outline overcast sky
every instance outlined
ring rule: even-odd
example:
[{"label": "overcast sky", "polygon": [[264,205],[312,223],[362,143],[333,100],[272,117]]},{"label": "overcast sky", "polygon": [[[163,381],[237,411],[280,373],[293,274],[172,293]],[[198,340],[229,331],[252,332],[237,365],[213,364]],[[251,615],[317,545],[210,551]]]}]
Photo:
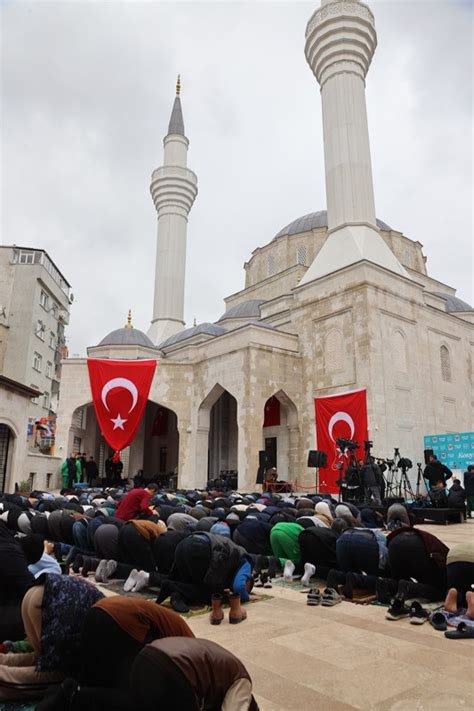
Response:
[{"label": "overcast sky", "polygon": [[[326,208],[319,87],[304,58],[304,29],[318,3],[282,2],[213,3],[151,2],[5,2],[1,4],[2,57],[1,94],[2,123],[1,242],[45,248],[72,285],[75,298],[67,334],[70,354],[85,354],[85,349],[125,322],[128,308],[132,308],[135,326],[147,331],[152,314],[157,216],[149,193],[150,173],[162,163],[162,140],[168,126],[177,72],[182,74],[182,100],[186,133],[190,141],[188,166],[198,174],[199,193],[189,218],[185,315],[187,323],[216,320],[224,311],[223,297],[244,288],[243,265],[255,247],[268,243],[283,225],[306,213]],[[373,2],[379,44],[367,80],[367,97],[377,216],[424,246],[430,275],[458,289],[458,296],[472,303],[472,2],[413,2]]]}]

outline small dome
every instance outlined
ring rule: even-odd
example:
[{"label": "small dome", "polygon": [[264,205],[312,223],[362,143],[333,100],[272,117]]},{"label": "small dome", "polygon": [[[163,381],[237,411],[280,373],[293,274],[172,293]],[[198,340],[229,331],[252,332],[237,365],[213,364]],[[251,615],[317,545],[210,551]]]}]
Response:
[{"label": "small dome", "polygon": [[149,348],[155,348],[154,344],[145,333],[133,327],[128,326],[113,331],[106,335],[98,345],[101,346],[119,346],[128,345],[141,346]]},{"label": "small dome", "polygon": [[251,318],[260,317],[260,306],[266,302],[262,299],[253,299],[242,302],[239,304],[228,309],[218,320],[218,322],[230,319]]},{"label": "small dome", "polygon": [[[287,235],[292,235],[318,228],[327,227],[327,210],[322,210],[316,212],[310,213],[296,219],[287,225],[278,232],[274,239]],[[379,229],[385,231],[391,231],[391,227],[381,220],[377,219],[376,221]]]},{"label": "small dome", "polygon": [[159,344],[158,347],[160,349],[171,346],[200,334],[203,334],[215,337],[227,332],[225,328],[216,324],[208,323],[206,322],[181,331],[168,338]]},{"label": "small dome", "polygon": [[437,296],[443,298],[445,301],[445,310],[447,313],[466,312],[470,312],[474,310],[470,305],[457,297],[452,295],[440,292],[432,292]]}]

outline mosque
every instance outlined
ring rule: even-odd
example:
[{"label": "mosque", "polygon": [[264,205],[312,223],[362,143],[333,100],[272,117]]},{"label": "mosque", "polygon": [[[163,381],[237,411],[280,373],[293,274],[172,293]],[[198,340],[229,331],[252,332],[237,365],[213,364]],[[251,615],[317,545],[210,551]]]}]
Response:
[{"label": "mosque", "polygon": [[[147,334],[132,326],[131,320],[88,349],[88,357],[122,359],[153,358],[159,360],[144,416],[135,440],[122,458],[129,477],[143,470],[147,476],[176,472],[180,487],[203,486],[222,471],[237,471],[239,489],[254,490],[260,450],[266,450],[277,467],[279,478],[305,485],[314,482],[314,471],[307,468],[308,449],[316,449],[314,397],[366,388],[369,434],[379,455],[391,456],[394,446],[415,462],[423,459],[423,434],[473,430],[472,401],[474,374],[474,309],[456,297],[455,289],[428,276],[422,245],[376,217],[365,96],[365,80],[377,42],[373,13],[358,0],[325,0],[307,22],[305,56],[321,88],[327,208],[296,218],[253,252],[245,265],[245,288],[225,298],[225,310],[216,323],[202,323],[186,329],[183,321],[187,223],[197,192],[197,177],[187,166],[188,139],[185,133],[179,83],[164,144],[164,162],[152,173],[151,194],[157,211],[158,227],[155,288],[152,322]],[[76,449],[95,457],[101,468],[109,453],[99,429],[92,406],[86,359],[70,358],[64,361],[57,427],[57,455],[63,458]]]}]

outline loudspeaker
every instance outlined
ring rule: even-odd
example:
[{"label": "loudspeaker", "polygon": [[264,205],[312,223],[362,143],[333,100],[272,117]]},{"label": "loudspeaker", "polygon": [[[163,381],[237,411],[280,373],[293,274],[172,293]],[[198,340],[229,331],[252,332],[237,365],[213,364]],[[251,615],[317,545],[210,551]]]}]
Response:
[{"label": "loudspeaker", "polygon": [[318,468],[327,466],[327,455],[325,452],[316,450],[309,450],[308,457],[308,467]]},{"label": "loudspeaker", "polygon": [[424,452],[424,459],[425,465],[429,464],[429,457],[434,454],[434,453],[433,449],[425,449]]},{"label": "loudspeaker", "polygon": [[268,455],[266,451],[264,450],[260,450],[259,453],[259,468],[266,468],[268,464]]}]

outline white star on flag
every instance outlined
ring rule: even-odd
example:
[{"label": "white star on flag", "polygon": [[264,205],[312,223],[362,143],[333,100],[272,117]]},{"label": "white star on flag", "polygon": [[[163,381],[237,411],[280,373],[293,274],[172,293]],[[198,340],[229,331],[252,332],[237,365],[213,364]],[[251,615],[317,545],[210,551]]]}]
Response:
[{"label": "white star on flag", "polygon": [[109,418],[112,420],[110,421],[114,423],[114,430],[119,428],[120,429],[124,430],[124,423],[128,420],[126,419],[121,418],[121,416],[119,412],[116,418]]}]

